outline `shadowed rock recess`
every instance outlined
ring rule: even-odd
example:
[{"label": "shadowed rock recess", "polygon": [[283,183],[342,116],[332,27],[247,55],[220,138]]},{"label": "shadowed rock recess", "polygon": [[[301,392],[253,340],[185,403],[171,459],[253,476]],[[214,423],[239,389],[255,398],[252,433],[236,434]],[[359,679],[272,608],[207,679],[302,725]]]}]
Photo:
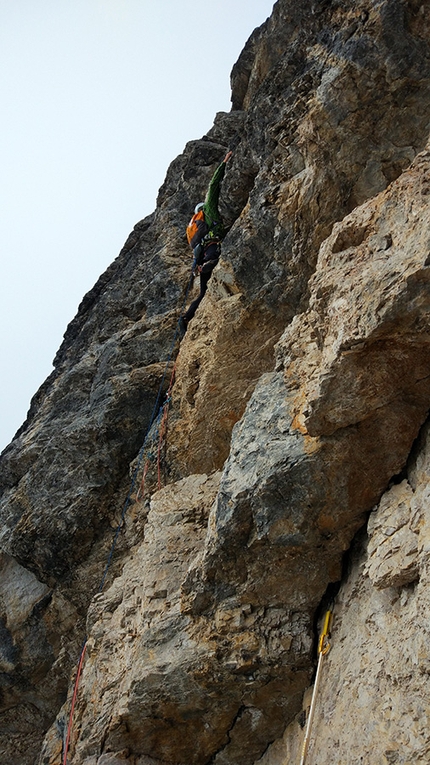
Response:
[{"label": "shadowed rock recess", "polygon": [[[327,590],[337,585],[331,650],[322,686],[325,701],[317,706],[310,752],[317,763],[426,763],[430,762],[429,704],[429,443],[427,419],[430,397],[430,10],[418,0],[278,0],[269,19],[251,36],[232,71],[232,112],[217,114],[209,134],[189,142],[169,168],[154,213],[136,225],[118,257],[83,300],[55,358],[54,371],[33,398],[27,419],[0,460],[0,761],[12,765],[61,765],[80,646],[87,636],[87,651],[73,718],[68,761],[74,765],[240,765],[298,763],[315,664],[315,636]],[[222,212],[230,228],[207,294],[181,343],[175,331],[189,282],[190,256],[184,228],[214,169],[229,147],[235,147],[222,188]],[[152,462],[143,495],[136,492],[142,476],[141,448],[161,389],[164,393],[177,355],[160,489]],[[131,484],[130,501],[103,589],[97,592]]]}]

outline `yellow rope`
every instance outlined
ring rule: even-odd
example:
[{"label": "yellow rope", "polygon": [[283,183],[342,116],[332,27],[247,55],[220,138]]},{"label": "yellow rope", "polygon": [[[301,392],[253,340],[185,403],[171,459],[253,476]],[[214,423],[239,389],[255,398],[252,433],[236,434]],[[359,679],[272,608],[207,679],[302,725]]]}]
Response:
[{"label": "yellow rope", "polygon": [[316,676],[312,696],[309,714],[307,722],[305,734],[300,761],[300,765],[305,765],[309,744],[314,714],[317,695],[321,674],[323,659],[328,653],[331,647],[329,640],[331,629],[333,615],[331,609],[326,612],[323,626],[318,645],[318,663]]}]

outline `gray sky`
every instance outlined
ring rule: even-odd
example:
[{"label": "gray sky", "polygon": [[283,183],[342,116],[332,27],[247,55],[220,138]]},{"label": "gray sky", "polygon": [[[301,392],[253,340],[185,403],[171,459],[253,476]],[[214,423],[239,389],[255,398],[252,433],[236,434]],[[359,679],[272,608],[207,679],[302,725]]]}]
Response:
[{"label": "gray sky", "polygon": [[[200,137],[210,129],[216,111],[230,111],[230,71],[251,32],[270,15],[274,0],[27,0],[0,0],[0,100],[2,119],[0,150],[0,250],[1,254],[0,297],[0,451],[9,442],[25,418],[31,397],[52,369],[52,361],[80,301],[119,252],[133,225],[155,209],[156,196],[170,162],[182,151],[186,142]],[[200,94],[196,104],[193,91]]]}]

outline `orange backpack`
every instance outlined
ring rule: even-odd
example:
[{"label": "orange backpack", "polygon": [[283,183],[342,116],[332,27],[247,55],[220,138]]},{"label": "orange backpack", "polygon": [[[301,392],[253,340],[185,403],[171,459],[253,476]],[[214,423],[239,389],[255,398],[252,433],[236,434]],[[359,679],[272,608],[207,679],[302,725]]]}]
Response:
[{"label": "orange backpack", "polygon": [[187,238],[190,245],[193,250],[202,243],[202,241],[209,231],[208,225],[206,222],[203,208],[194,214],[189,223],[186,230]]}]

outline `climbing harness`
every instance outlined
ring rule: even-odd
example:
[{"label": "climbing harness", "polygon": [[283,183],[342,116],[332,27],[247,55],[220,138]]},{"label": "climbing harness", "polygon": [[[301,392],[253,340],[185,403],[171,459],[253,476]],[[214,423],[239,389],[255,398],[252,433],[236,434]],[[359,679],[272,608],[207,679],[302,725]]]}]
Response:
[{"label": "climbing harness", "polygon": [[329,640],[331,633],[333,614],[331,608],[326,612],[323,626],[318,645],[318,654],[319,654],[317,670],[315,680],[305,734],[300,761],[300,765],[304,765],[307,755],[315,708],[323,661],[324,658],[328,653],[331,647]]},{"label": "climbing harness", "polygon": [[[161,488],[161,442],[166,440],[168,411],[171,399],[171,392],[174,382],[176,367],[176,359],[174,364],[164,404],[160,407],[160,403],[169,365],[171,361],[177,341],[181,337],[180,328],[180,322],[194,277],[191,273],[176,328],[175,334],[169,352],[148,427],[143,444],[138,454],[128,493],[123,508],[120,520],[117,526],[104,571],[101,580],[98,593],[102,593],[114,553],[119,535],[123,527],[127,511],[129,507],[136,484],[138,475],[146,454],[146,460],[144,465],[142,479],[136,496],[136,500],[143,496],[145,481],[150,462],[153,457],[152,452],[148,452],[147,445],[154,423],[158,434],[157,467],[158,479],[158,488]],[[87,647],[87,639],[85,637],[79,658],[73,691],[66,737],[62,757],[62,765],[68,765],[68,753],[73,724],[73,719],[81,676]],[[157,413],[158,411],[158,422],[156,425]]]}]

